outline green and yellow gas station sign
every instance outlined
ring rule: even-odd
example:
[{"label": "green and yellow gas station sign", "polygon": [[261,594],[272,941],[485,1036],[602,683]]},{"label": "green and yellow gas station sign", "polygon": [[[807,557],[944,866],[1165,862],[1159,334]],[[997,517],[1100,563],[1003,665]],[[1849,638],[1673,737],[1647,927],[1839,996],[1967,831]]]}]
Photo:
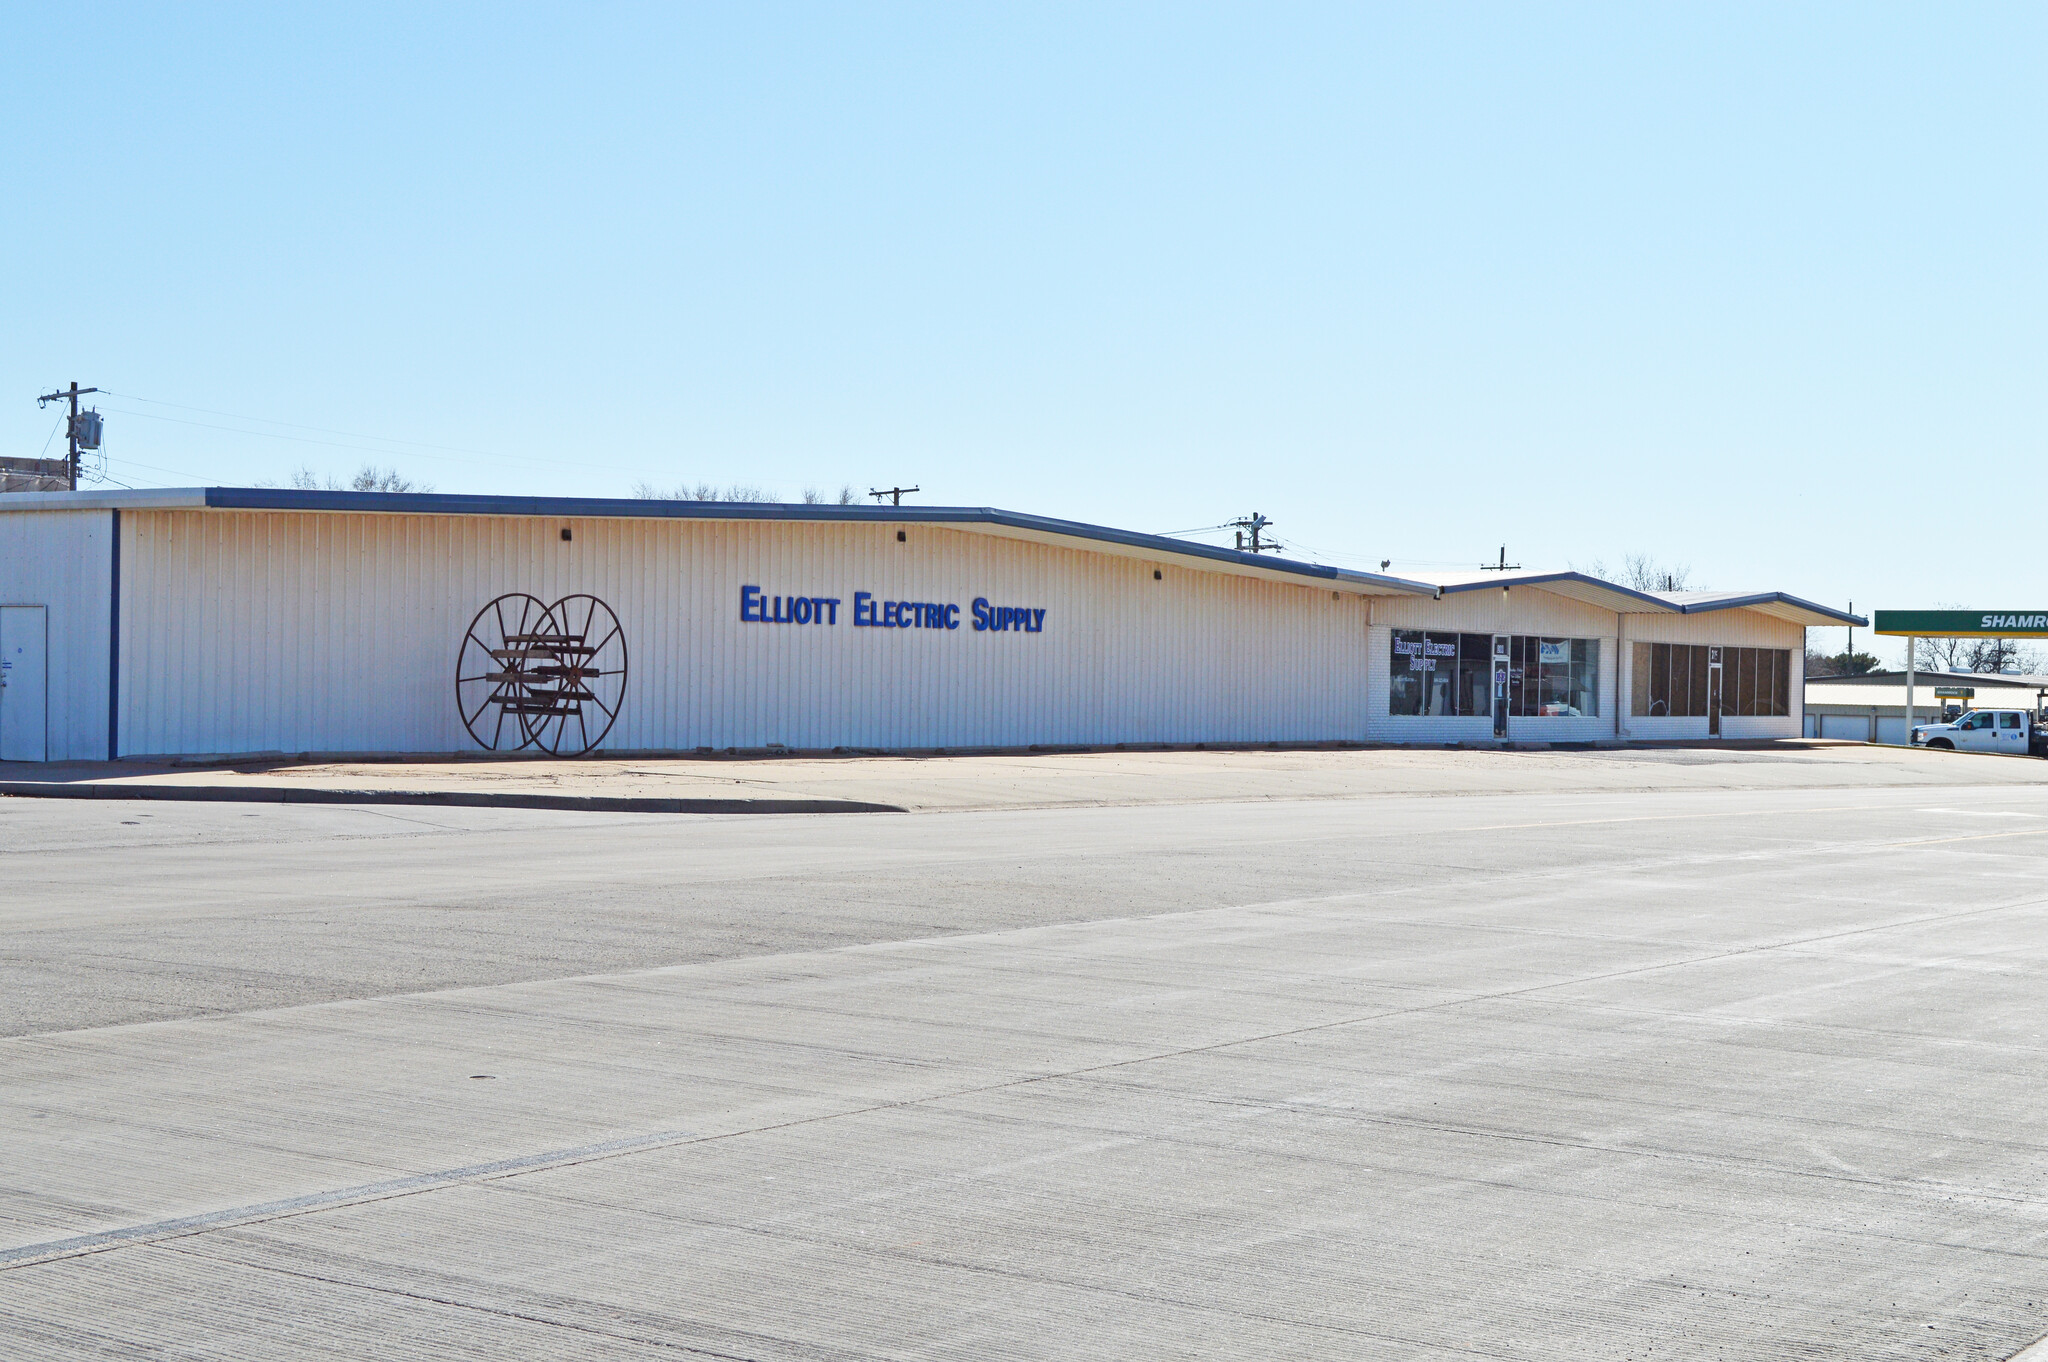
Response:
[{"label": "green and yellow gas station sign", "polygon": [[1977,611],[1973,610],[1897,611],[1877,610],[1874,614],[1874,633],[1882,635],[2001,638],[2024,637],[2048,637],[2048,611]]}]

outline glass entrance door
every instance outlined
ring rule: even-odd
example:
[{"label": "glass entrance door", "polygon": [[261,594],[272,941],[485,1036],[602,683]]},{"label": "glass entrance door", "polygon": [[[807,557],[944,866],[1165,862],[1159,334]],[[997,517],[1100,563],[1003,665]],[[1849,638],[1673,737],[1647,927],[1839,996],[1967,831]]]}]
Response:
[{"label": "glass entrance door", "polygon": [[1504,739],[1507,734],[1507,727],[1510,672],[1510,638],[1497,635],[1493,641],[1492,677],[1493,705],[1493,731],[1496,739]]},{"label": "glass entrance door", "polygon": [[1721,725],[1723,685],[1722,647],[1709,647],[1708,665],[1707,708],[1709,737],[1721,737]]}]

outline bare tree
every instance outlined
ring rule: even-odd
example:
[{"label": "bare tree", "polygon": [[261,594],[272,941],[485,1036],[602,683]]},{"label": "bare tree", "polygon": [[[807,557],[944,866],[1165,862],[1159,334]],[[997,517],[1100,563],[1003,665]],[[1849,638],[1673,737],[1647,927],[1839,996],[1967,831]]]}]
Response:
[{"label": "bare tree", "polygon": [[1921,637],[1914,642],[1914,665],[1921,670],[1944,672],[1957,672],[1971,670],[1966,664],[1969,639]]},{"label": "bare tree", "polygon": [[323,479],[310,465],[303,465],[288,475],[285,486],[301,490],[343,490],[393,492],[433,492],[432,484],[417,482],[402,475],[394,468],[381,470],[373,465],[364,464],[346,484],[330,475]]},{"label": "bare tree", "polygon": [[433,490],[431,485],[418,483],[401,475],[395,468],[380,470],[373,465],[365,464],[355,474],[350,485],[352,490],[396,493],[409,492],[429,492]]},{"label": "bare tree", "polygon": [[774,502],[779,499],[774,492],[755,486],[735,484],[722,489],[710,483],[680,484],[671,489],[663,488],[644,480],[635,484],[632,495],[640,499],[721,502],[744,502],[759,503]]},{"label": "bare tree", "polygon": [[1663,565],[1645,553],[1631,553],[1623,557],[1619,573],[1610,573],[1603,559],[1593,559],[1582,568],[1573,567],[1601,580],[1612,581],[1639,591],[1652,592],[1682,592],[1691,588],[1691,571],[1689,565]]},{"label": "bare tree", "polygon": [[1681,592],[1690,589],[1691,573],[1689,565],[1676,564],[1670,565],[1661,564],[1648,554],[1632,553],[1623,558],[1621,582],[1636,590],[1650,592]]},{"label": "bare tree", "polygon": [[1920,670],[1977,673],[2039,673],[2045,664],[2040,650],[2012,639],[1994,638],[1921,637],[1915,641],[1915,666]]}]

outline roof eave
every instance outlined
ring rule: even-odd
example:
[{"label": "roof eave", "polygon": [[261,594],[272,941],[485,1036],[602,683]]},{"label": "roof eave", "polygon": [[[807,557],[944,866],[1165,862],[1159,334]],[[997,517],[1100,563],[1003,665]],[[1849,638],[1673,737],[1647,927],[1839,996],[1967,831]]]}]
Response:
[{"label": "roof eave", "polygon": [[[1552,590],[1552,594],[1564,595],[1601,608],[1627,613],[1678,613],[1678,606],[1656,596],[1574,571],[1515,575],[1504,575],[1498,579],[1480,580],[1445,585],[1441,589],[1443,595],[1520,586]],[[1555,590],[1561,584],[1584,589],[1576,594]]]},{"label": "roof eave", "polygon": [[1685,614],[1706,613],[1728,609],[1749,609],[1794,623],[1815,627],[1842,626],[1866,627],[1866,618],[1794,597],[1782,592],[1765,592],[1714,600],[1685,603],[1679,607]]},{"label": "roof eave", "polygon": [[1193,560],[1206,569],[1239,575],[1321,584],[1358,594],[1436,597],[1440,591],[1434,584],[1245,552],[1162,536],[987,507],[912,507],[753,502],[701,502],[635,498],[525,497],[268,488],[205,487],[197,488],[8,494],[0,509],[200,509],[332,513],[532,516],[597,519],[664,519],[942,525],[1040,541],[1085,542],[1124,556]]}]

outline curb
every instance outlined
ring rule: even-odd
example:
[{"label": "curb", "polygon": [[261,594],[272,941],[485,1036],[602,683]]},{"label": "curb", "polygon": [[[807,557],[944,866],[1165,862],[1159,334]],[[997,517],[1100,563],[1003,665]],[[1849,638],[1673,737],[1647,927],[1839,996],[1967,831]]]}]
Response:
[{"label": "curb", "polygon": [[903,813],[908,810],[896,805],[832,799],[744,799],[593,796],[564,794],[314,788],[306,789],[179,785],[135,785],[100,783],[59,784],[42,782],[0,781],[0,797],[198,802],[247,802],[316,805],[392,805],[684,814],[780,814]]}]

